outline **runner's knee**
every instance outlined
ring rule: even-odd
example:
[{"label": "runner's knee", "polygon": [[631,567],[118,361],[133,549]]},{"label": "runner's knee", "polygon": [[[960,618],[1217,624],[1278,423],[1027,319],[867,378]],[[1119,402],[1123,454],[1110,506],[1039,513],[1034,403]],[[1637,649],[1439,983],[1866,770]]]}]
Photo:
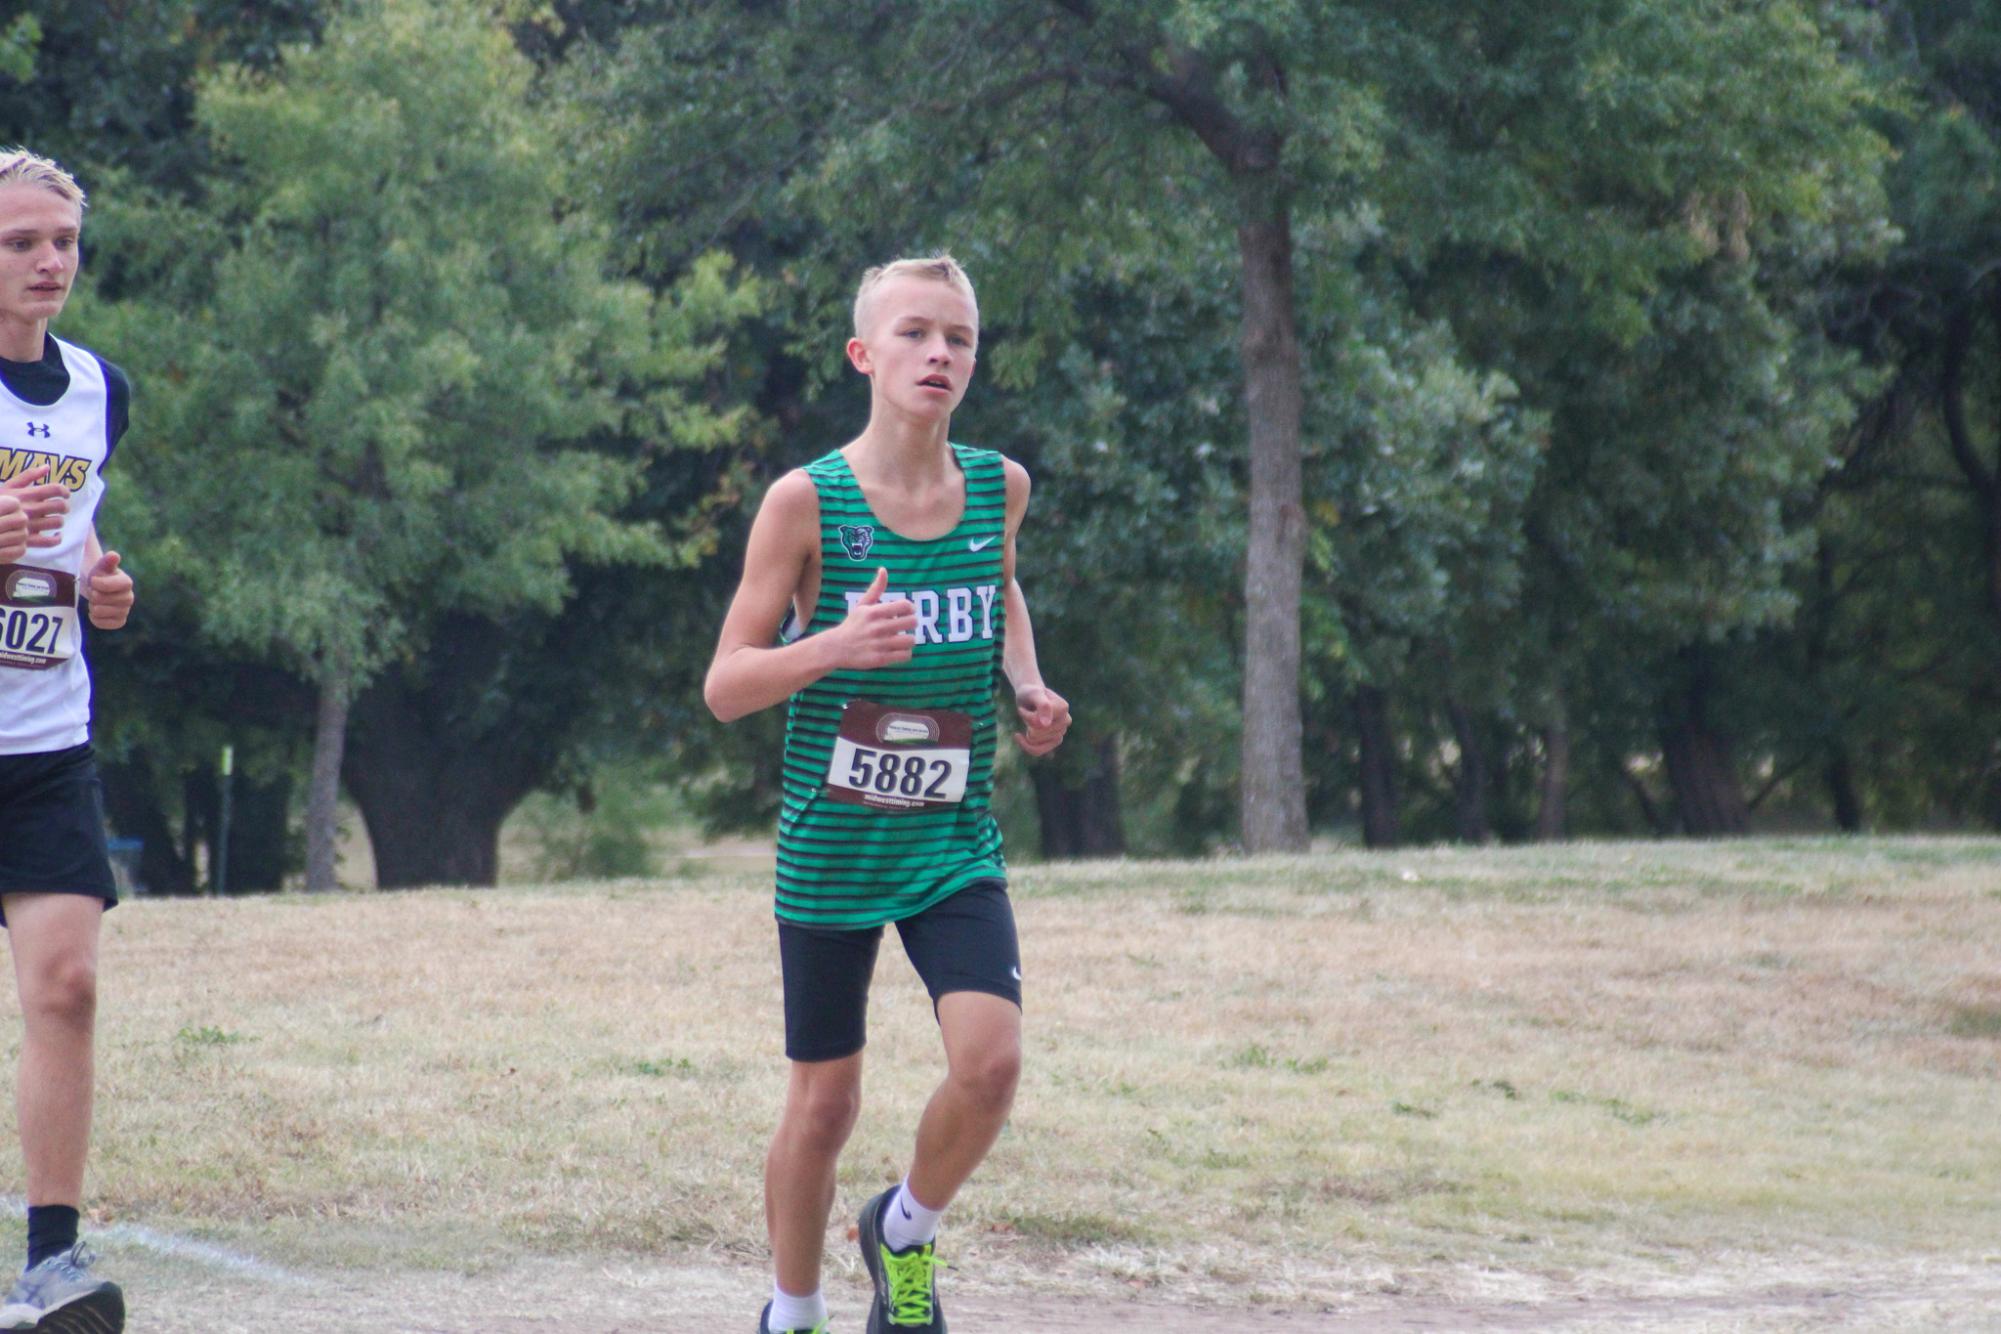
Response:
[{"label": "runner's knee", "polygon": [[789,1131],[803,1147],[822,1152],[836,1152],[845,1145],[860,1115],[860,1090],[845,1083],[820,1087],[810,1087],[796,1092],[787,1107],[786,1116]]},{"label": "runner's knee", "polygon": [[1012,1042],[1000,1042],[974,1052],[963,1054],[953,1064],[950,1077],[974,1102],[984,1108],[1005,1112],[1011,1105],[1020,1076],[1022,1064],[1020,1044]]},{"label": "runner's knee", "polygon": [[70,955],[47,960],[22,979],[23,1016],[26,1024],[88,1029],[94,1021],[97,993],[97,973],[95,961],[86,955]]}]

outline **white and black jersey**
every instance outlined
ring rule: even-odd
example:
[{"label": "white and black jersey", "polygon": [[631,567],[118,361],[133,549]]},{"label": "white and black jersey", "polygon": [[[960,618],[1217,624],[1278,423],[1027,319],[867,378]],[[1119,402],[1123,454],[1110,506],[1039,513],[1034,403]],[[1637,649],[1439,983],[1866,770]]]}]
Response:
[{"label": "white and black jersey", "polygon": [[69,488],[69,507],[57,546],[30,549],[17,564],[0,564],[0,756],[51,752],[84,744],[89,740],[90,682],[83,654],[83,617],[79,607],[86,546],[104,486],[104,472],[128,421],[130,390],[125,374],[87,350],[49,335],[41,361],[24,364],[0,359],[0,481],[46,464],[50,478]]}]

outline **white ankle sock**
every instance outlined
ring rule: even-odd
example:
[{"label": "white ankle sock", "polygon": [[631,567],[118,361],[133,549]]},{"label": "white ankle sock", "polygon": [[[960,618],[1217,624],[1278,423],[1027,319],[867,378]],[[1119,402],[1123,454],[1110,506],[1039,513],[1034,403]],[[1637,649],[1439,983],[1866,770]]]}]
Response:
[{"label": "white ankle sock", "polygon": [[822,1289],[817,1289],[809,1296],[794,1296],[785,1292],[774,1283],[772,1303],[768,1323],[772,1331],[812,1330],[827,1319],[827,1306]]},{"label": "white ankle sock", "polygon": [[930,1209],[923,1206],[912,1193],[907,1177],[896,1195],[892,1197],[885,1209],[882,1228],[882,1240],[892,1251],[900,1251],[935,1240],[944,1209]]}]

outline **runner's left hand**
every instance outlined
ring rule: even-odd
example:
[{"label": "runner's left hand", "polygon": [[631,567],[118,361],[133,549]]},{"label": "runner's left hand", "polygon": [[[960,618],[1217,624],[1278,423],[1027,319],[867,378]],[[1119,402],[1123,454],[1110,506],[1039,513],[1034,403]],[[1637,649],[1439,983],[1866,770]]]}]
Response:
[{"label": "runner's left hand", "polygon": [[1025,730],[1015,734],[1016,743],[1031,756],[1045,755],[1060,745],[1071,723],[1070,707],[1064,698],[1045,686],[1033,685],[1016,690],[1016,706]]},{"label": "runner's left hand", "polygon": [[114,551],[106,551],[85,577],[85,596],[90,603],[90,623],[101,629],[117,629],[124,625],[136,599],[134,582],[131,576],[120,569],[120,555]]}]

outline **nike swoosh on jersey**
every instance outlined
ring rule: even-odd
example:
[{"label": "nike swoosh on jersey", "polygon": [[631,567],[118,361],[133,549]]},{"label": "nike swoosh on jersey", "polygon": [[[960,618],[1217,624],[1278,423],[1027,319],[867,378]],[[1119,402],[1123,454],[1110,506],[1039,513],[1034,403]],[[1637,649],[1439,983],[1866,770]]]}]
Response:
[{"label": "nike swoosh on jersey", "polygon": [[994,541],[994,537],[990,535],[984,538],[976,539],[969,539],[968,550],[976,552],[983,549]]}]

